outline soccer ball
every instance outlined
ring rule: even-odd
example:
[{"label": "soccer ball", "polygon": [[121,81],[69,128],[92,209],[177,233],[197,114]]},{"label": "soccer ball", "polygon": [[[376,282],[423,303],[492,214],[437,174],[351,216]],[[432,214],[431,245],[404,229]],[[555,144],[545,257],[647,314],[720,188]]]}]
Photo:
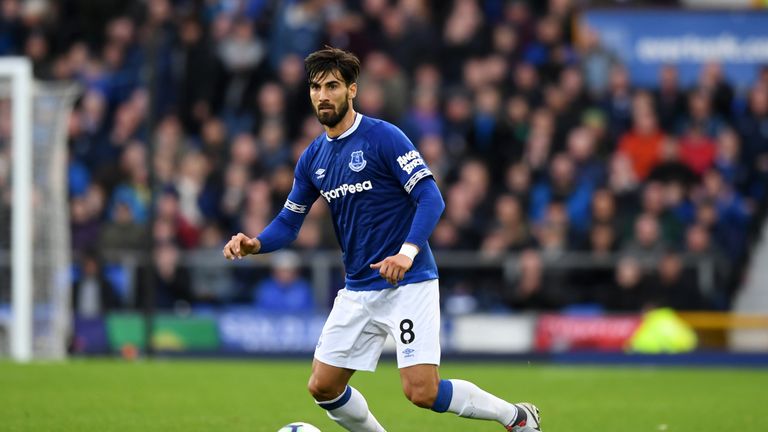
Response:
[{"label": "soccer ball", "polygon": [[281,428],[278,432],[322,432],[318,428],[310,424],[302,422],[293,422]]}]

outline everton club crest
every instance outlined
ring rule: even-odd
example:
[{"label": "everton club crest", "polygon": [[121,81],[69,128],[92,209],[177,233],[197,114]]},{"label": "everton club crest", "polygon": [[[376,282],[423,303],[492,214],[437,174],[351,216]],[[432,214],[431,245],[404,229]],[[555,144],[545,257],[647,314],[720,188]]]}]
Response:
[{"label": "everton club crest", "polygon": [[363,156],[363,151],[355,151],[351,153],[351,160],[349,164],[349,168],[355,172],[359,172],[364,169],[367,163]]}]

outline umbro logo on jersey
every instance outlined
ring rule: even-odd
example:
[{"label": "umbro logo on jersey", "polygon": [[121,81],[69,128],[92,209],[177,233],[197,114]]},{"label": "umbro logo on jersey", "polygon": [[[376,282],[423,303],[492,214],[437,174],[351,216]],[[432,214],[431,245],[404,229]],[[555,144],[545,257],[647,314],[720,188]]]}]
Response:
[{"label": "umbro logo on jersey", "polygon": [[372,183],[369,179],[365,181],[360,183],[351,184],[343,184],[331,190],[327,191],[321,190],[320,192],[323,197],[330,203],[332,199],[335,199],[346,196],[348,194],[352,194],[359,193],[365,191],[371,190],[373,188]]},{"label": "umbro logo on jersey", "polygon": [[315,173],[317,179],[319,180],[325,177],[326,171],[327,170],[323,168],[319,168]]},{"label": "umbro logo on jersey", "polygon": [[363,151],[355,151],[351,153],[351,160],[349,164],[350,169],[356,172],[359,172],[364,169],[367,163],[363,156]]}]

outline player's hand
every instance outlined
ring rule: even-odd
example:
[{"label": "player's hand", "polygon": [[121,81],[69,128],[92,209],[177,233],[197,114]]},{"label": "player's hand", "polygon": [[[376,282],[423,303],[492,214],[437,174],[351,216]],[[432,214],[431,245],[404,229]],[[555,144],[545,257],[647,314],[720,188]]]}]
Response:
[{"label": "player's hand", "polygon": [[380,275],[391,284],[395,285],[404,278],[405,273],[411,268],[413,261],[407,256],[402,254],[398,254],[393,256],[390,256],[379,262],[370,265],[370,268],[379,270]]},{"label": "player's hand", "polygon": [[223,254],[226,259],[230,259],[241,258],[250,254],[254,254],[259,252],[261,246],[259,241],[255,238],[251,238],[242,233],[238,233],[237,235],[232,236],[230,241],[227,243],[223,249]]}]

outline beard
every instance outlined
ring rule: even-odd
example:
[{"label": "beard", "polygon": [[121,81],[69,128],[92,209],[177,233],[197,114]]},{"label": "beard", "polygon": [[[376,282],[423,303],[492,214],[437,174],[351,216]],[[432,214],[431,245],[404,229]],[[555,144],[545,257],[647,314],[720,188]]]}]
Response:
[{"label": "beard", "polygon": [[[332,128],[336,126],[344,117],[347,113],[349,109],[349,103],[346,97],[340,106],[339,106],[338,110],[333,109],[330,105],[323,105],[317,108],[316,108],[315,112],[319,122],[323,125]],[[330,108],[333,110],[331,112],[325,111],[320,112],[320,108]]]}]

